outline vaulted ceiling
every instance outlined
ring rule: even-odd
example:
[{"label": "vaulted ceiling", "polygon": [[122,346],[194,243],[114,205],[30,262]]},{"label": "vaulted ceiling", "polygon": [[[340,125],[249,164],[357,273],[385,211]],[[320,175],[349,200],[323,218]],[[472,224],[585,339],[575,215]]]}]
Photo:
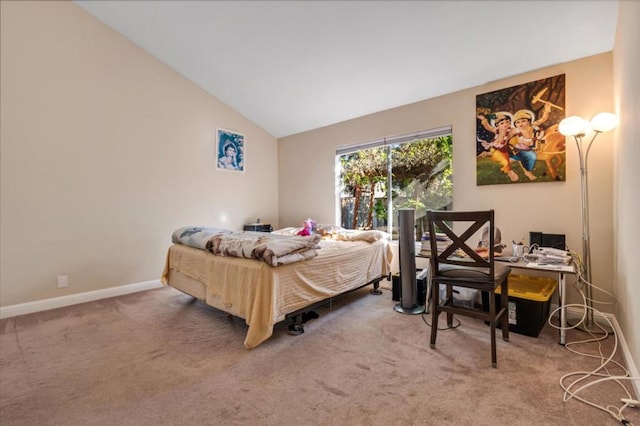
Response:
[{"label": "vaulted ceiling", "polygon": [[171,1],[75,0],[78,5],[276,137],[282,137],[467,88],[537,69],[612,50],[617,19],[618,0],[519,1]]}]

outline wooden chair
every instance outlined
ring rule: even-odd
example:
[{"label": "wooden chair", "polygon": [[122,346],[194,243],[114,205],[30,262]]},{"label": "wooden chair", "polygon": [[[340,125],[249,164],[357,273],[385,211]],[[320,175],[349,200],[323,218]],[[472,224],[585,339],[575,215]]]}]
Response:
[{"label": "wooden chair", "polygon": [[[501,323],[503,340],[508,341],[508,277],[511,269],[508,264],[494,263],[494,250],[487,250],[486,255],[478,252],[467,243],[484,225],[489,227],[489,247],[494,247],[494,211],[435,211],[429,210],[427,214],[428,229],[430,234],[431,253],[430,257],[432,318],[430,347],[435,348],[438,326],[438,317],[441,312],[447,312],[447,326],[453,327],[453,314],[474,317],[488,322],[490,326],[492,366],[497,368],[496,343],[495,333],[497,325]],[[485,305],[482,309],[454,304],[453,293],[453,286],[478,290],[488,295],[488,312]],[[500,308],[496,307],[495,289],[500,286],[502,294]],[[442,238],[438,241],[436,231],[440,236],[444,234],[451,240],[443,245]],[[446,289],[444,297],[440,301],[440,288],[442,284]],[[483,303],[487,300],[483,296]]]}]

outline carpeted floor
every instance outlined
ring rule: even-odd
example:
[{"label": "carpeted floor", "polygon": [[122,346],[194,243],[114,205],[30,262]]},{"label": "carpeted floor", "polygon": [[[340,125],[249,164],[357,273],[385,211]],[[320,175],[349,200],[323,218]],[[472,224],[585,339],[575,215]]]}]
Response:
[{"label": "carpeted floor", "polygon": [[[368,294],[368,287],[336,300],[330,306],[316,310],[321,316],[305,324],[305,334],[290,337],[286,332],[286,323],[278,324],[272,338],[251,351],[242,346],[247,327],[241,319],[231,317],[173,289],[163,288],[0,321],[0,425],[389,425],[393,424],[426,425],[460,424],[479,425],[619,425],[610,415],[572,399],[565,403],[558,379],[569,372],[594,369],[600,361],[574,355],[557,343],[557,331],[546,325],[538,339],[513,333],[509,343],[498,338],[498,369],[491,368],[488,326],[479,321],[464,317],[459,328],[439,332],[436,351],[428,347],[430,329],[420,316],[396,314],[389,290],[379,297]],[[598,404],[621,406],[619,399],[627,394],[610,382],[588,388],[584,395]],[[640,409],[626,409],[627,418],[640,426]],[[605,354],[614,345],[612,336],[603,343]],[[583,336],[577,332],[568,334],[569,341]]]}]

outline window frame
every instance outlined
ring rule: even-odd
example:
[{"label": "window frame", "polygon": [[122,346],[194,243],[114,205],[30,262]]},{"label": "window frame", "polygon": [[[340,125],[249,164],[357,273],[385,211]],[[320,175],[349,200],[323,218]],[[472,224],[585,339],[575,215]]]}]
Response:
[{"label": "window frame", "polygon": [[[342,203],[341,197],[342,189],[340,157],[344,155],[354,153],[362,150],[385,147],[388,155],[394,147],[424,139],[434,139],[446,136],[453,136],[452,125],[448,125],[426,130],[403,134],[359,143],[336,148],[335,161],[335,204],[336,208],[334,221],[338,224],[342,224]],[[387,217],[387,231],[392,235],[394,221],[393,218],[393,200],[391,196],[387,196],[387,211],[390,212]],[[392,162],[388,160],[387,186],[389,192],[392,187]]]}]

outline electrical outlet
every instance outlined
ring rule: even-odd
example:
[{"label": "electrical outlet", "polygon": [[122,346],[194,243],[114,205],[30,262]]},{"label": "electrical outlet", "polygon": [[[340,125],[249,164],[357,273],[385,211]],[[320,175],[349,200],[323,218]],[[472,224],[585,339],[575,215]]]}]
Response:
[{"label": "electrical outlet", "polygon": [[57,279],[57,288],[64,288],[68,287],[68,276],[66,275],[62,275],[64,276],[58,276]]}]

